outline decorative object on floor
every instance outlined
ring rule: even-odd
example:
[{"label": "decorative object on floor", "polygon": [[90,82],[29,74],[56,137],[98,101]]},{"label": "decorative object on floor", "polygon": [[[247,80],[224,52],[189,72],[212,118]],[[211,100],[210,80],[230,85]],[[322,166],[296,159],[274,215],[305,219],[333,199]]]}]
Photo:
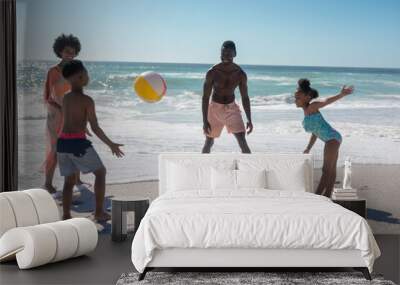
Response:
[{"label": "decorative object on floor", "polygon": [[367,217],[366,199],[355,199],[351,200],[345,199],[334,199],[332,200],[335,204],[336,203],[347,209],[356,213],[362,217],[365,218]]},{"label": "decorative object on floor", "polygon": [[203,284],[224,285],[269,284],[274,285],[316,284],[333,285],[349,284],[356,285],[360,284],[379,285],[396,285],[392,281],[386,280],[380,275],[373,275],[373,281],[365,280],[361,272],[357,272],[149,272],[144,280],[138,281],[139,273],[134,273],[122,274],[116,284],[119,285],[137,285],[154,284],[161,285],[166,284],[170,285],[179,284]]},{"label": "decorative object on floor", "polygon": [[84,218],[75,218],[61,222],[57,206],[52,196],[46,190],[40,189],[30,189],[30,190],[0,193],[0,205],[2,221],[0,225],[0,261],[6,261],[16,259],[20,269],[26,269],[83,255],[94,250],[97,244],[98,239],[98,235],[96,227],[94,223],[88,219]]},{"label": "decorative object on floor", "polygon": [[118,197],[112,197],[112,241],[122,241],[126,239],[127,235],[127,212],[134,211],[135,217],[134,234],[136,231],[149,206],[149,198],[145,197],[123,196]]}]

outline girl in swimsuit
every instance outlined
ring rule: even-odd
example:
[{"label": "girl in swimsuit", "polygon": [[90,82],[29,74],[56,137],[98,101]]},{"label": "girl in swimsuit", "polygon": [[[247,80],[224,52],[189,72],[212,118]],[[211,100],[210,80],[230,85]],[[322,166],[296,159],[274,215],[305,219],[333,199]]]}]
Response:
[{"label": "girl in swimsuit", "polygon": [[317,188],[316,194],[330,197],[333,190],[336,178],[336,166],[338,158],[339,148],[342,141],[342,137],[338,131],[331,127],[329,123],[325,120],[319,110],[320,109],[348,95],[353,93],[353,86],[344,86],[339,94],[325,99],[321,101],[311,101],[319,96],[318,91],[310,87],[310,81],[307,79],[300,79],[298,82],[298,87],[295,93],[295,103],[298,108],[303,108],[304,114],[303,126],[306,132],[312,133],[308,146],[304,151],[304,153],[309,153],[317,138],[321,139],[325,143],[324,152],[324,156],[321,179]]},{"label": "girl in swimsuit", "polygon": [[[78,38],[72,35],[65,35],[63,34],[56,38],[53,47],[54,52],[61,61],[56,65],[50,68],[47,74],[44,91],[44,99],[47,109],[46,131],[47,135],[46,152],[45,160],[42,167],[45,173],[45,182],[42,187],[52,194],[57,192],[53,184],[52,186],[54,173],[57,163],[56,144],[58,137],[63,125],[62,112],[62,103],[64,95],[71,90],[71,85],[62,77],[62,69],[66,62],[70,61],[78,55],[81,49],[81,45]],[[76,185],[79,190],[84,184],[81,180],[78,173]]]}]

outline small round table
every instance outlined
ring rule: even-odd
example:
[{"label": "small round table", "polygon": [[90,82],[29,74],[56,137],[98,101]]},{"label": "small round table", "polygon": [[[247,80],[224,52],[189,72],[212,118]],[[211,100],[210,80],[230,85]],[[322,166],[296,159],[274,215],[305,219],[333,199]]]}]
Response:
[{"label": "small round table", "polygon": [[112,223],[111,236],[113,241],[124,241],[127,237],[127,217],[126,212],[133,211],[135,214],[134,230],[133,234],[135,234],[141,221],[145,214],[148,208],[150,203],[150,199],[146,197],[128,196],[118,196],[111,198],[112,202]]}]

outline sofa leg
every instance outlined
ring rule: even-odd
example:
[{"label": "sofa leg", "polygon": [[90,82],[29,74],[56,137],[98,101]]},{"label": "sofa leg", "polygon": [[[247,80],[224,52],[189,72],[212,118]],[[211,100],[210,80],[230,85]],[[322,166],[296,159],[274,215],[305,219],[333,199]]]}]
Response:
[{"label": "sofa leg", "polygon": [[143,272],[139,274],[138,281],[142,281],[145,277],[146,274],[148,270],[146,267]]},{"label": "sofa leg", "polygon": [[356,269],[354,270],[360,271],[362,272],[366,280],[372,280],[371,276],[367,267],[358,267],[353,269]]}]

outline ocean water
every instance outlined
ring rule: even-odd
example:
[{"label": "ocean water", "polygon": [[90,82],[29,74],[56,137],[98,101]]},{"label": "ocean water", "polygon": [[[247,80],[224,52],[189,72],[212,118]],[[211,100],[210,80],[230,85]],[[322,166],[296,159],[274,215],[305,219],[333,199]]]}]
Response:
[{"label": "ocean water", "polygon": [[[321,97],[337,94],[343,84],[355,85],[355,93],[321,110],[326,119],[341,133],[344,138],[340,154],[340,164],[346,156],[359,163],[400,164],[400,69],[340,68],[317,67],[257,66],[241,66],[248,75],[248,84],[254,128],[254,132],[248,136],[248,143],[253,152],[302,152],[307,144],[309,136],[302,128],[301,123],[303,116],[302,110],[295,107],[293,97],[298,78],[310,78],[313,87],[319,90]],[[133,63],[124,62],[85,62],[91,80],[85,92],[94,98],[100,124],[112,140],[125,144],[124,149],[126,155],[122,160],[113,157],[107,148],[96,138],[91,138],[108,169],[108,182],[120,182],[148,179],[157,177],[157,154],[161,152],[178,151],[200,152],[204,141],[202,130],[201,101],[203,83],[205,74],[212,65],[202,64]],[[46,111],[42,99],[44,81],[46,72],[56,62],[34,61],[25,61],[18,64],[18,87],[19,149],[20,179],[22,185],[36,183],[42,179],[39,169],[44,156],[45,142],[44,137]],[[134,77],[145,71],[154,71],[160,73],[167,81],[167,93],[161,102],[151,104],[141,101],[136,95],[132,87]],[[235,152],[240,151],[233,136],[224,133],[215,143],[213,151],[220,152]],[[322,159],[323,143],[318,142],[313,149],[317,163]],[[238,89],[236,95],[237,103],[241,103]]]}]

